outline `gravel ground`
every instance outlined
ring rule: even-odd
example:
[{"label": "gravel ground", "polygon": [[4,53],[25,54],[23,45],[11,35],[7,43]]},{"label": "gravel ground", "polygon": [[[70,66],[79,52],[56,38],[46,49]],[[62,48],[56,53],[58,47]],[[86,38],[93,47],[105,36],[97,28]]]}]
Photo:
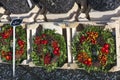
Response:
[{"label": "gravel ground", "polygon": [[24,66],[18,65],[20,66],[16,66],[16,77],[13,79],[12,76],[12,65],[8,64],[0,64],[0,80],[115,80],[120,80],[120,71],[116,72],[102,73],[104,72],[95,72],[87,73],[86,71],[82,70],[69,70],[71,69],[66,70],[58,69],[54,71],[50,72],[47,72],[43,69],[39,67],[34,67]]}]

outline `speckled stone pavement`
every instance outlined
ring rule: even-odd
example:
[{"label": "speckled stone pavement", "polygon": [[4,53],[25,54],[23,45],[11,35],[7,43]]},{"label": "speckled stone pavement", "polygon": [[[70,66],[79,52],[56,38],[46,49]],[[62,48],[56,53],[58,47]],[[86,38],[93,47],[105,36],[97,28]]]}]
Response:
[{"label": "speckled stone pavement", "polygon": [[120,71],[116,72],[102,73],[104,72],[95,72],[87,73],[86,71],[82,70],[69,70],[71,69],[67,70],[58,69],[56,70],[51,72],[47,72],[43,69],[39,67],[35,67],[23,66],[19,65],[21,66],[16,66],[16,77],[13,79],[12,76],[12,65],[8,64],[0,64],[0,80],[115,80],[120,80]]}]

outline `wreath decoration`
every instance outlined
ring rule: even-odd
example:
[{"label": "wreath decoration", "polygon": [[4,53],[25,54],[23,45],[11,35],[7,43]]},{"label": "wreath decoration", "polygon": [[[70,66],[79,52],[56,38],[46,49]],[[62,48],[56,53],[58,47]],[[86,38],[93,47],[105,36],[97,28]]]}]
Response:
[{"label": "wreath decoration", "polygon": [[116,61],[114,60],[116,60],[115,43],[114,37],[116,36],[113,36],[112,32],[109,31],[111,30],[106,29],[106,30],[102,27],[92,26],[88,26],[86,27],[75,36],[72,42],[72,51],[75,57],[75,59],[80,68],[83,68],[89,72],[90,71],[107,71],[114,65]]},{"label": "wreath decoration", "polygon": [[[9,25],[5,25],[1,27],[0,38],[0,53],[2,61],[5,62],[11,63],[12,62],[13,50],[12,43],[13,45],[13,28]],[[16,62],[17,64],[21,63],[25,58],[26,60],[26,30],[21,27],[23,26],[19,26],[17,27],[16,28],[16,51],[15,56],[16,54],[15,58],[16,56]]]},{"label": "wreath decoration", "polygon": [[63,36],[57,33],[55,33],[55,30],[45,29],[41,31],[40,30],[39,35],[36,35],[34,39],[34,42],[33,51],[31,55],[32,60],[35,65],[40,66],[41,66],[48,71],[52,71],[53,70],[57,68],[55,67],[61,67],[64,63],[66,60],[66,44]]}]

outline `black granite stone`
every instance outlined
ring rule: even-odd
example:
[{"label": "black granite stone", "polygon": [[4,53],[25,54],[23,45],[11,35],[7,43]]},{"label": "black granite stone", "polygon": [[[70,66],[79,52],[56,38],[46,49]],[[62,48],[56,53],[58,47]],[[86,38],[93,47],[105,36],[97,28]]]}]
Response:
[{"label": "black granite stone", "polygon": [[[2,6],[11,13],[16,14],[26,13],[30,11],[35,5],[36,4],[38,4],[40,8],[43,7],[44,7],[51,13],[67,13],[73,6],[75,2],[78,3],[82,0],[31,0],[31,1],[33,5],[31,9],[29,6],[27,0],[0,0],[0,6]],[[86,0],[88,1],[88,5],[89,3],[93,9],[101,11],[113,10],[117,8],[120,4],[120,0]]]},{"label": "black granite stone", "polygon": [[0,0],[0,6],[2,6],[11,13],[16,14],[24,13],[28,13],[34,6],[34,3],[31,1],[33,5],[33,7],[31,9],[29,6],[27,0]]},{"label": "black granite stone", "polygon": [[74,4],[74,0],[47,0],[48,4],[47,2],[47,10],[48,8],[49,12],[54,13],[65,13],[69,11],[73,6]]},{"label": "black granite stone", "polygon": [[[42,5],[45,6],[47,10],[51,13],[67,13],[73,6],[75,2],[78,4],[82,3],[80,2],[85,0],[34,0],[32,0],[38,2],[36,3],[41,3],[38,5]],[[87,0],[87,4],[90,4],[91,8],[92,8],[96,10],[101,11],[113,10],[117,8],[120,4],[120,0]]]},{"label": "black granite stone", "polygon": [[39,4],[40,9],[42,7],[46,7],[49,12],[52,13],[67,13],[73,6],[75,2],[74,0],[31,0],[31,1],[33,5],[33,6],[31,9],[29,6],[27,0],[0,0],[0,6],[2,6],[11,13],[16,14],[26,13],[30,11],[35,5],[34,1],[35,3],[36,1],[36,4],[40,3]]},{"label": "black granite stone", "polygon": [[4,64],[0,63],[0,80],[120,80],[120,71],[114,72],[106,72],[108,73],[102,72],[98,72],[92,71],[89,73],[84,70],[76,69],[75,70],[69,69],[58,69],[51,72],[47,72],[47,71],[40,67],[30,67],[26,65],[27,66],[17,65],[16,68],[16,76],[14,79],[12,76],[12,65],[8,64]]},{"label": "black granite stone", "polygon": [[0,80],[12,80],[12,65],[6,64],[0,64]]},{"label": "black granite stone", "polygon": [[101,11],[113,10],[117,8],[119,5],[120,7],[120,0],[88,0],[88,5],[89,3],[91,7],[96,10]]},{"label": "black granite stone", "polygon": [[37,3],[35,4],[39,3],[39,5],[43,5],[50,13],[67,13],[73,6],[75,2],[75,0],[32,0],[35,2]]}]

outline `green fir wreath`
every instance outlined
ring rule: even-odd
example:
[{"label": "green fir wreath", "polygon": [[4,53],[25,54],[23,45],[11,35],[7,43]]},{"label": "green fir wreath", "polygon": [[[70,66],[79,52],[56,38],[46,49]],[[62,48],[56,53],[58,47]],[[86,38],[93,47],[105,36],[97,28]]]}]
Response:
[{"label": "green fir wreath", "polygon": [[75,57],[75,59],[80,68],[82,68],[88,71],[88,72],[91,71],[107,71],[115,64],[116,60],[115,42],[115,36],[113,36],[112,32],[109,31],[111,30],[106,29],[106,31],[103,27],[93,26],[86,26],[88,27],[83,27],[85,28],[81,31],[77,33],[73,39],[72,44],[72,52]]},{"label": "green fir wreath", "polygon": [[[13,50],[13,46],[12,48],[13,44],[12,46],[13,42],[13,30],[12,26],[5,24],[7,25],[3,25],[1,28],[0,35],[0,53],[2,61],[2,62],[6,62],[11,63],[12,62]],[[21,26],[17,26],[16,29],[16,52],[15,53],[16,57],[15,55],[16,61],[16,63],[19,64],[24,60],[26,59],[26,49],[27,51],[26,46],[26,40],[27,42],[26,37],[26,30],[22,28],[24,27]]]},{"label": "green fir wreath", "polygon": [[67,57],[66,56],[66,44],[63,36],[57,33],[55,33],[55,30],[45,29],[41,31],[40,31],[38,36],[37,34],[34,38],[33,52],[31,53],[31,57],[34,64],[38,66],[41,66],[48,71],[52,71],[53,70],[57,68],[55,67],[59,67],[63,66],[64,62],[65,62]]}]

